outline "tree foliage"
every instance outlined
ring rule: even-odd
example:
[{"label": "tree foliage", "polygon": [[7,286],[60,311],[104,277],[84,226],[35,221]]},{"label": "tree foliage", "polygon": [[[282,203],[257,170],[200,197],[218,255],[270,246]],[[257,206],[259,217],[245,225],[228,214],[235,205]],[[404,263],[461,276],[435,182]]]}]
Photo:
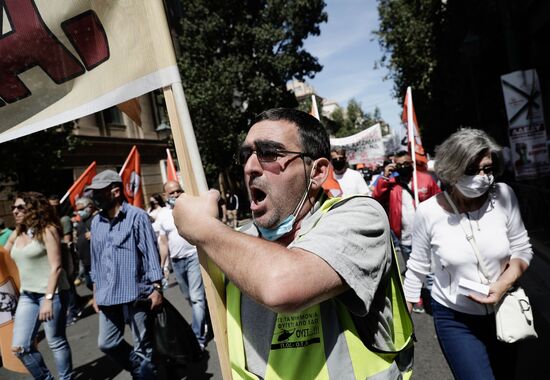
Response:
[{"label": "tree foliage", "polygon": [[363,111],[361,104],[356,99],[351,99],[348,103],[346,109],[338,108],[333,111],[327,124],[327,127],[335,137],[346,137],[358,133],[363,130],[374,125],[374,124],[379,123],[383,126],[387,126],[386,122],[382,120],[380,110],[376,106],[372,113]]},{"label": "tree foliage", "polygon": [[4,185],[12,183],[14,191],[39,191],[47,195],[60,192],[66,185],[65,179],[56,174],[67,165],[64,158],[68,152],[73,151],[78,145],[77,138],[72,134],[73,123],[66,124],[28,135],[2,144],[2,154],[3,158],[0,162],[0,183]]},{"label": "tree foliage", "polygon": [[462,127],[472,127],[485,130],[501,144],[508,144],[507,125],[500,78],[503,74],[522,69],[536,68],[542,78],[549,64],[540,53],[548,44],[548,34],[541,29],[536,33],[526,27],[539,18],[536,9],[521,1],[473,0],[450,1],[430,0],[378,0],[379,29],[376,33],[385,54],[379,62],[390,70],[389,76],[394,82],[394,94],[402,103],[407,85],[412,87],[414,104],[425,147],[431,150],[453,132]]},{"label": "tree foliage", "polygon": [[319,24],[327,20],[324,0],[251,0],[247,1],[225,0],[180,0],[179,5],[183,14],[178,38],[180,54],[179,63],[187,99],[207,177],[211,180],[216,179],[219,171],[227,171],[232,165],[232,157],[250,122],[261,111],[274,107],[296,107],[297,103],[292,93],[286,90],[286,83],[293,78],[300,79],[313,76],[323,68],[317,60],[303,48],[303,42],[308,36],[320,34]]},{"label": "tree foliage", "polygon": [[414,86],[415,90],[423,92],[429,100],[431,94],[432,80],[437,61],[435,55],[435,40],[438,27],[444,20],[441,10],[443,3],[439,0],[418,0],[414,1],[392,0],[378,0],[378,9],[380,20],[379,30],[375,33],[378,35],[380,44],[385,51],[385,53],[380,62],[390,70],[390,76],[394,81],[394,93],[397,98],[403,98],[407,86]]}]

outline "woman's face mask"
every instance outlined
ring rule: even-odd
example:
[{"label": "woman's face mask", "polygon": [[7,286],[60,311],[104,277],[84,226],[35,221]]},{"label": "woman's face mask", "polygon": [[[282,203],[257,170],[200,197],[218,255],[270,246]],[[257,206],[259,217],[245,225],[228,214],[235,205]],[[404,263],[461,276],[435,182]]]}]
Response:
[{"label": "woman's face mask", "polygon": [[455,185],[462,195],[467,198],[477,198],[485,194],[493,183],[494,179],[493,175],[463,175],[459,179]]},{"label": "woman's face mask", "polygon": [[82,220],[87,220],[91,215],[90,211],[86,208],[84,209],[76,211]]}]

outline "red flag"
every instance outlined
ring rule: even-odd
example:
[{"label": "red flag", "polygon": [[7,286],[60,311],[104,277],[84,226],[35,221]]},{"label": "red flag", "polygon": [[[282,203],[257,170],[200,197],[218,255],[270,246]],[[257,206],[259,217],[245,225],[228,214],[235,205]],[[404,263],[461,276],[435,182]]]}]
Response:
[{"label": "red flag", "polygon": [[175,165],[173,160],[169,149],[168,148],[166,149],[167,155],[167,180],[170,181],[174,181],[178,182],[178,179],[176,170]]},{"label": "red flag", "polygon": [[121,176],[123,183],[124,193],[129,204],[142,208],[143,206],[143,194],[141,177],[140,156],[136,146],[134,144],[119,174]]},{"label": "red flag", "polygon": [[93,161],[89,166],[80,176],[74,183],[60,201],[62,204],[66,199],[68,197],[73,208],[75,207],[75,203],[78,198],[83,196],[83,194],[85,187],[91,184],[93,178],[96,174],[96,161]]},{"label": "red flag", "polygon": [[133,121],[138,125],[142,127],[141,112],[141,107],[138,99],[134,98],[124,102],[117,105],[117,107],[120,111],[124,113]]},{"label": "red flag", "polygon": [[[414,150],[416,165],[424,168],[427,167],[427,157],[423,148],[421,139],[417,120],[412,101],[412,92],[409,86],[405,97],[402,120],[407,127],[408,142],[408,150],[412,157],[412,151]],[[412,149],[411,141],[415,141],[414,149]]]},{"label": "red flag", "polygon": [[[338,197],[342,196],[343,192],[339,184],[334,175],[334,171],[332,166],[329,162],[329,172],[326,180],[322,186],[327,196],[331,197]],[[312,105],[311,110],[309,114],[320,120],[316,99],[315,95],[312,95]]]},{"label": "red flag", "polygon": [[342,196],[343,192],[339,184],[334,175],[334,171],[332,166],[333,165],[329,163],[329,172],[326,180],[323,184],[322,186],[326,194],[330,197],[338,197]]}]

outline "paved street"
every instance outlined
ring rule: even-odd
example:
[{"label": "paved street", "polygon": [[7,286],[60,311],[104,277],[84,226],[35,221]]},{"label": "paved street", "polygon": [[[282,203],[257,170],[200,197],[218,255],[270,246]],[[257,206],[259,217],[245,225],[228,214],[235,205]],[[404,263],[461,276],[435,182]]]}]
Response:
[{"label": "paved street", "polygon": [[[90,307],[86,316],[67,329],[67,333],[72,351],[75,374],[75,380],[100,380],[104,379],[117,380],[131,380],[131,376],[108,359],[97,347],[98,325],[98,317]],[[207,345],[206,354],[202,361],[192,364],[182,372],[181,378],[204,380],[208,379],[217,380],[222,380],[220,372],[215,342],[211,340]],[[191,310],[176,284],[173,276],[171,276],[170,287],[165,292],[166,298],[180,311],[187,321],[191,322]],[[47,364],[57,378],[53,358],[44,338],[39,344],[39,349],[43,354]],[[0,380],[26,380],[32,377],[25,376],[0,368]],[[82,285],[76,290],[82,295],[89,295],[89,291]],[[131,342],[131,334],[127,328],[126,335],[127,340]]]},{"label": "paved street", "polygon": [[[531,298],[535,316],[535,323],[540,339],[520,343],[518,359],[519,366],[516,376],[517,380],[548,378],[542,364],[546,358],[550,329],[550,280],[548,274],[550,270],[550,252],[538,252],[522,282]],[[115,365],[98,350],[96,344],[98,323],[96,314],[92,313],[86,316],[74,325],[69,327],[67,331],[72,350],[75,370],[75,380],[97,379],[130,380],[130,376]],[[413,314],[417,341],[415,349],[414,379],[426,379],[449,380],[453,378],[440,350],[437,341],[431,316],[427,314]],[[176,378],[221,380],[215,342],[213,340],[208,343],[206,356],[202,361],[192,364],[182,372],[182,376]],[[172,277],[170,286],[165,295],[180,311],[187,321],[191,321],[191,310],[176,285]],[[0,379],[13,380],[29,379],[29,376],[23,376],[0,368]],[[43,339],[39,345],[49,367],[54,370],[53,359]],[[82,294],[89,294],[83,285],[77,289]],[[131,339],[128,332],[126,338]]]}]

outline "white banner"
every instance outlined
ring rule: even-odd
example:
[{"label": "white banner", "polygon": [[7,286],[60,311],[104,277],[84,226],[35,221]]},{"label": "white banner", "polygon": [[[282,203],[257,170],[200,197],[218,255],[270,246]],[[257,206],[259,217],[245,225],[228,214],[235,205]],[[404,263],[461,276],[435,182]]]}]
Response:
[{"label": "white banner", "polygon": [[361,163],[365,164],[376,163],[381,163],[384,161],[385,153],[380,124],[376,124],[356,134],[342,138],[330,138],[331,148],[340,147],[345,148],[347,160],[351,164],[356,164]]},{"label": "white banner", "polygon": [[180,81],[173,48],[164,12],[162,0],[3,0],[0,4],[0,142],[13,139],[99,111],[164,86]]},{"label": "white banner", "polygon": [[509,138],[512,156],[512,163],[515,171],[516,179],[534,179],[538,177],[550,175],[550,159],[547,144],[547,135],[544,122],[542,98],[538,76],[536,70],[530,70],[513,72],[502,76],[501,80],[505,104],[509,125]]}]

